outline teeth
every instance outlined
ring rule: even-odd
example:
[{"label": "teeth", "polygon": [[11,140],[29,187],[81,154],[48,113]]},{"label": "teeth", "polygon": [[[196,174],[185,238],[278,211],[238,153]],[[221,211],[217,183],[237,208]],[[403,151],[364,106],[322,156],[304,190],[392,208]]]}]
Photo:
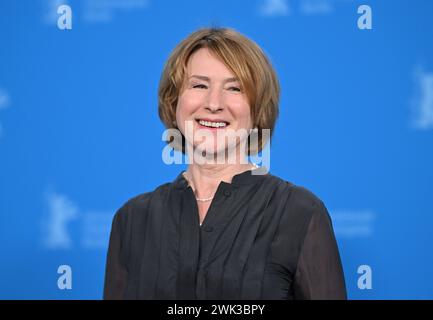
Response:
[{"label": "teeth", "polygon": [[224,122],[212,122],[201,120],[199,120],[199,123],[204,126],[209,127],[216,127],[214,128],[225,127],[227,124]]}]

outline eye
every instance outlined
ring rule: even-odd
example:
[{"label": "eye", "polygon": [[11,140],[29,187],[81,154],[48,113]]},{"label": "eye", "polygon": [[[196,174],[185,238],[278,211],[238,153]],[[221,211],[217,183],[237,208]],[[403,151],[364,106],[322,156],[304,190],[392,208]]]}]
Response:
[{"label": "eye", "polygon": [[192,86],[194,87],[192,88],[206,89],[207,88],[206,85],[202,84],[197,84]]},{"label": "eye", "polygon": [[241,92],[241,89],[238,87],[230,87],[229,90],[234,91]]}]

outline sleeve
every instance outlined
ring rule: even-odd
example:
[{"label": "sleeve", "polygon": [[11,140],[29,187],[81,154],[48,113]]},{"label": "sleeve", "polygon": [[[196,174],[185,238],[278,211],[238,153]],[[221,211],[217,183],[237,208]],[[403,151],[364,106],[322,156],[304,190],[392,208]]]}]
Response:
[{"label": "sleeve", "polygon": [[324,204],[320,201],[313,212],[303,244],[299,255],[294,282],[294,295],[295,299],[313,299],[346,300],[347,296],[343,270],[330,216]]},{"label": "sleeve", "polygon": [[125,245],[123,239],[125,239],[124,214],[127,209],[125,205],[116,212],[116,213],[113,219],[106,262],[104,289],[103,298],[106,300],[123,299],[123,298],[127,284],[128,276],[128,272],[125,253]]}]

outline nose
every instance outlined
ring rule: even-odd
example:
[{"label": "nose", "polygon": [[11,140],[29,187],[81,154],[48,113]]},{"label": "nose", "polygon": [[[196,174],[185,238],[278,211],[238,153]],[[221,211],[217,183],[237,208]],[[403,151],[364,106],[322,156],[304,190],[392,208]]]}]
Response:
[{"label": "nose", "polygon": [[205,108],[213,113],[219,112],[219,111],[223,110],[223,103],[221,98],[221,94],[220,90],[216,87],[214,87],[208,90],[208,91],[206,107]]}]

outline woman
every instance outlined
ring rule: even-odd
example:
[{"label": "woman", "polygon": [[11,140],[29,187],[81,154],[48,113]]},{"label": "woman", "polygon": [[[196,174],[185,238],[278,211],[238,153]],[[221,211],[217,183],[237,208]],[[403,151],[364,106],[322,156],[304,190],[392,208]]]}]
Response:
[{"label": "woman", "polygon": [[[104,299],[346,299],[346,292],[342,266],[329,215],[322,201],[306,189],[267,173],[245,160],[248,156],[260,152],[270,137],[262,133],[266,128],[272,133],[278,113],[279,87],[276,75],[267,57],[254,42],[232,29],[211,28],[198,30],[190,35],[174,49],[163,70],[159,90],[159,115],[166,127],[180,131],[182,141],[171,141],[171,145],[187,154],[191,160],[187,170],[179,174],[173,182],[161,185],[153,191],[136,196],[125,203],[116,213],[113,222],[107,258]],[[248,132],[236,136],[234,144],[216,136],[227,132]],[[258,146],[252,145],[249,135],[258,131]],[[200,136],[188,134],[189,129],[204,133]],[[214,161],[221,153],[223,161]],[[193,155],[202,155],[200,162]]]}]

